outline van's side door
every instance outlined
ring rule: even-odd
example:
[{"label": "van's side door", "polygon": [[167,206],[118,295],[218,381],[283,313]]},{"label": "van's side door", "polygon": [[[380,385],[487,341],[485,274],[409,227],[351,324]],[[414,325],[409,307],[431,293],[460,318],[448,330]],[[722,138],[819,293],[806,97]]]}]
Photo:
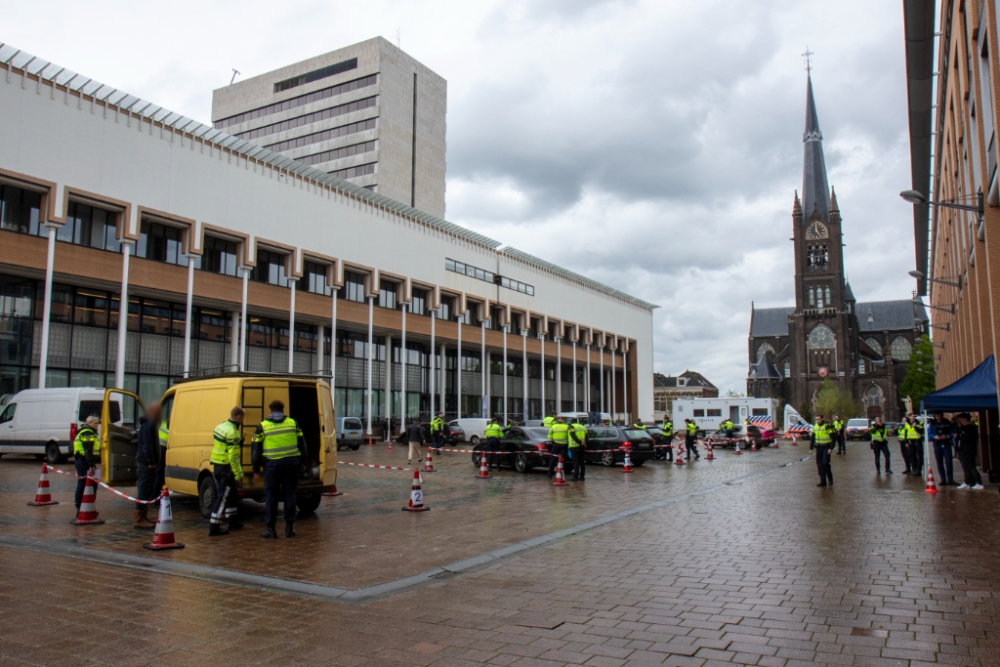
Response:
[{"label": "van's side door", "polygon": [[135,394],[121,389],[106,389],[103,396],[99,433],[102,482],[110,485],[135,484],[137,480],[135,463],[138,431],[114,424],[116,412],[120,418],[121,409],[115,403],[121,404],[127,402],[123,399],[130,398],[135,400],[141,415],[145,414],[144,402]]},{"label": "van's side door", "polygon": [[0,413],[0,446],[13,444],[15,436],[14,421],[17,405],[16,403],[8,403]]}]

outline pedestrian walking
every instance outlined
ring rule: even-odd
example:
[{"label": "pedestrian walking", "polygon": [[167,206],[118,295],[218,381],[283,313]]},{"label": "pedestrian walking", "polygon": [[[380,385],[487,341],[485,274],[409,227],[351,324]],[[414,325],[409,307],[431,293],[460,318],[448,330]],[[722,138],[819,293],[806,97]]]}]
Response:
[{"label": "pedestrian walking", "polygon": [[[84,425],[78,430],[73,443],[74,465],[77,476],[77,485],[75,495],[75,505],[78,512],[81,505],[87,477],[94,477],[96,473],[96,466],[99,459],[99,442],[97,430],[100,426],[101,420],[97,414],[92,414],[86,418]],[[93,491],[96,497],[97,488],[95,484]]]},{"label": "pedestrian walking", "polygon": [[[146,418],[138,431],[135,463],[137,479],[137,499],[141,501],[151,501],[156,498],[160,487],[156,486],[160,455],[159,433],[162,411],[160,402],[153,402],[146,408]],[[155,528],[155,522],[148,518],[149,504],[137,502],[133,514],[133,529],[149,530]]]},{"label": "pedestrian walking", "polygon": [[420,446],[425,442],[424,431],[417,419],[413,419],[406,431],[406,439],[408,443],[408,466],[415,457],[418,462],[421,458]]},{"label": "pedestrian walking", "polygon": [[824,487],[833,485],[831,462],[831,452],[833,445],[833,430],[830,424],[825,421],[824,416],[819,413],[816,417],[816,422],[812,429],[812,442],[811,447],[816,453],[817,468],[820,478],[820,482],[817,486]]},{"label": "pedestrian walking", "polygon": [[673,438],[674,425],[670,418],[665,418],[665,419],[661,427],[661,447],[665,453],[665,459],[671,462],[673,461],[673,449],[671,445]]},{"label": "pedestrian walking", "polygon": [[846,455],[845,422],[840,419],[839,415],[833,415],[833,432],[834,442],[836,445],[838,455]]},{"label": "pedestrian walking", "polygon": [[569,427],[565,422],[565,417],[559,415],[549,429],[548,437],[552,443],[550,451],[550,456],[548,470],[548,478],[554,477],[559,457],[567,458],[568,453],[569,431]]},{"label": "pedestrian walking", "polygon": [[[210,459],[213,466],[213,473],[216,485],[216,493],[210,518],[209,536],[223,535],[243,527],[237,516],[239,499],[238,492],[244,476],[241,456],[243,440],[243,424],[245,413],[243,407],[235,406],[231,410],[229,419],[216,427],[213,436],[213,448]],[[226,525],[222,525],[225,518]]]},{"label": "pedestrian walking", "polygon": [[442,449],[444,442],[444,437],[445,423],[443,417],[443,413],[439,412],[431,422],[429,428],[431,436],[433,448],[439,451]]},{"label": "pedestrian walking", "polygon": [[955,417],[958,425],[957,434],[959,459],[962,466],[965,478],[964,483],[958,486],[959,489],[966,489],[979,490],[983,489],[982,478],[976,467],[976,459],[978,451],[978,427],[971,422],[971,415],[967,413],[961,413]]},{"label": "pedestrian walking", "polygon": [[928,426],[928,436],[933,444],[935,458],[940,479],[939,486],[956,486],[954,479],[952,441],[954,426],[941,412],[936,412],[933,420]]},{"label": "pedestrian walking", "polygon": [[877,475],[881,475],[881,466],[880,459],[884,454],[885,462],[886,474],[892,475],[891,462],[886,432],[886,427],[880,418],[876,418],[870,429],[871,439],[871,448],[874,453]]},{"label": "pedestrian walking", "polygon": [[685,439],[686,451],[686,460],[690,462],[692,453],[695,455],[696,460],[700,458],[696,445],[697,429],[697,425],[692,419],[686,419],[686,435]]},{"label": "pedestrian walking", "polygon": [[285,538],[295,537],[294,524],[296,517],[296,496],[300,465],[300,456],[306,457],[307,449],[303,433],[294,420],[284,414],[284,402],[275,399],[269,406],[271,412],[257,427],[253,440],[252,466],[256,477],[263,470],[265,497],[265,518],[266,530],[261,533],[262,538],[277,539],[275,530],[279,495],[284,499]]},{"label": "pedestrian walking", "polygon": [[488,469],[492,469],[495,466],[499,468],[497,451],[498,452],[500,448],[500,443],[503,436],[503,430],[498,423],[496,418],[492,418],[487,425],[484,432],[485,442],[485,454],[487,458]]},{"label": "pedestrian walking", "polygon": [[573,464],[573,480],[584,481],[585,477],[585,462],[586,450],[587,430],[584,425],[577,422],[572,425],[569,431],[569,436],[568,445],[569,455]]}]

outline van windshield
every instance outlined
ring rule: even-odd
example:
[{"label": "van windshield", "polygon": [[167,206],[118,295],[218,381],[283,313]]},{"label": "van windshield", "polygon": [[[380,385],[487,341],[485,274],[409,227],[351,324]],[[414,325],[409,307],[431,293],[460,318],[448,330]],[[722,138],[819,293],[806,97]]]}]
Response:
[{"label": "van windshield", "polygon": [[854,427],[867,427],[869,424],[867,419],[861,418],[848,419],[847,426]]},{"label": "van windshield", "polygon": [[343,429],[361,429],[362,425],[360,420],[355,418],[345,418],[343,424]]}]

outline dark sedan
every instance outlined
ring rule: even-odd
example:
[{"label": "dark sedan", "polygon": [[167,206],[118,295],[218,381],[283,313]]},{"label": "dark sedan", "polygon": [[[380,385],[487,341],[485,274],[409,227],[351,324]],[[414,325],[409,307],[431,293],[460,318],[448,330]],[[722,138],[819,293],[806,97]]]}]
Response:
[{"label": "dark sedan", "polygon": [[626,448],[630,449],[630,456],[632,464],[637,467],[642,465],[647,461],[655,458],[654,440],[651,434],[644,430],[631,427],[619,426],[597,426],[587,429],[587,462],[599,463],[604,466],[611,467],[624,461]]},{"label": "dark sedan", "polygon": [[[510,467],[519,472],[530,472],[533,467],[548,466],[548,460],[545,456],[548,452],[549,441],[548,436],[549,429],[541,427],[510,427],[505,432],[496,451],[504,452],[492,458],[499,467]],[[488,451],[486,442],[484,441],[476,445],[472,454],[472,463],[476,468],[480,466],[483,451]]]},{"label": "dark sedan", "polygon": [[[456,425],[445,423],[444,430],[444,441],[445,445],[453,446],[464,441],[465,437],[464,430]],[[428,421],[421,423],[425,441],[428,445],[432,443],[432,439],[430,433],[430,426]],[[394,438],[401,446],[405,446],[406,429],[403,429],[401,433]]]}]

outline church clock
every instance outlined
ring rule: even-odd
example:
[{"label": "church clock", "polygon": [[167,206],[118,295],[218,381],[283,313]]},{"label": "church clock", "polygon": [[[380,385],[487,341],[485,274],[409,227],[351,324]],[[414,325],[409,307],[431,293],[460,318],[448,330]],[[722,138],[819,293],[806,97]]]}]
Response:
[{"label": "church clock", "polygon": [[814,221],[808,225],[806,232],[806,238],[809,240],[816,240],[828,238],[829,234],[826,226],[822,223],[818,221]]}]

